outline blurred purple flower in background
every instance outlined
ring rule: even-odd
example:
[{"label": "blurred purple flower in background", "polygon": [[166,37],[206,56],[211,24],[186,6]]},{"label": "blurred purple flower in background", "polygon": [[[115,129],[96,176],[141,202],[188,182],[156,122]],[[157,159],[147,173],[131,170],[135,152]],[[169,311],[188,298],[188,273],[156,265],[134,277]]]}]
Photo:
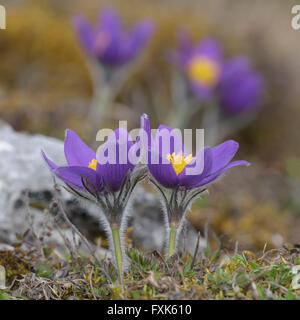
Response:
[{"label": "blurred purple flower in background", "polygon": [[184,29],[178,34],[179,42],[178,49],[171,52],[171,59],[180,71],[180,75],[176,77],[175,72],[172,89],[173,107],[169,113],[167,120],[171,126],[182,129],[187,127],[191,122],[194,116],[201,110],[201,128],[205,128],[206,132],[206,140],[209,145],[214,145],[245,127],[254,119],[254,110],[260,106],[265,88],[263,75],[252,67],[249,57],[240,56],[228,59],[224,58],[223,53],[223,48],[220,42],[212,38],[206,38],[194,45],[189,34]]},{"label": "blurred purple flower in background", "polygon": [[152,35],[154,31],[154,25],[148,20],[139,21],[131,30],[125,30],[120,16],[112,8],[107,8],[100,11],[98,21],[94,27],[81,15],[76,15],[73,20],[75,28],[78,34],[81,44],[88,53],[90,55],[95,58],[104,65],[111,66],[120,66],[136,58],[145,46]]},{"label": "blurred purple flower in background", "polygon": [[264,88],[264,82],[261,74],[253,69],[248,57],[238,57],[227,61],[223,67],[218,94],[219,92],[220,107],[226,112],[230,114],[239,114],[251,111],[257,108],[261,101]]},{"label": "blurred purple flower in background", "polygon": [[210,38],[204,39],[193,46],[189,35],[185,32],[179,32],[179,47],[177,51],[172,54],[173,59],[185,75],[194,93],[203,100],[210,98],[219,83],[222,66],[223,56],[223,49],[220,43],[216,39]]},{"label": "blurred purple flower in background", "polygon": [[154,24],[148,20],[143,20],[137,23],[130,29],[126,29],[120,16],[113,8],[106,8],[99,11],[99,16],[96,23],[93,27],[88,20],[81,15],[76,15],[73,19],[74,26],[81,44],[90,57],[87,62],[93,83],[93,97],[90,108],[86,128],[91,142],[94,141],[94,135],[95,129],[102,125],[103,122],[111,118],[113,105],[116,98],[123,86],[135,70],[137,65],[135,62],[154,33]]}]

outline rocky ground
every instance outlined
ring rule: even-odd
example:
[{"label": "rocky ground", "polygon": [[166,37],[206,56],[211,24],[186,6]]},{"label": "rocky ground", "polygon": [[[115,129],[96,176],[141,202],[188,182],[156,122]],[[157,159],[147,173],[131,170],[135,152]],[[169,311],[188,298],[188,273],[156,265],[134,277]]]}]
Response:
[{"label": "rocky ground", "polygon": [[[7,123],[1,122],[0,129],[0,265],[5,267],[0,269],[0,299],[185,299],[299,299],[299,266],[300,260],[297,232],[300,222],[288,211],[284,212],[278,201],[284,202],[289,191],[290,185],[282,176],[255,164],[248,172],[230,172],[226,177],[210,188],[213,192],[197,202],[188,216],[189,220],[182,235],[181,254],[166,261],[161,253],[165,239],[160,203],[148,184],[137,187],[125,240],[132,267],[124,277],[124,286],[118,284],[116,272],[111,262],[104,233],[99,223],[99,208],[82,200],[76,199],[59,184],[55,185],[53,178],[41,155],[41,149],[57,163],[64,164],[63,142],[43,135],[32,135],[14,131]],[[290,239],[294,240],[295,245],[284,245]],[[248,187],[237,188],[237,184],[245,186],[245,179]],[[74,231],[75,224],[80,233]],[[257,181],[262,181],[258,189]]]}]

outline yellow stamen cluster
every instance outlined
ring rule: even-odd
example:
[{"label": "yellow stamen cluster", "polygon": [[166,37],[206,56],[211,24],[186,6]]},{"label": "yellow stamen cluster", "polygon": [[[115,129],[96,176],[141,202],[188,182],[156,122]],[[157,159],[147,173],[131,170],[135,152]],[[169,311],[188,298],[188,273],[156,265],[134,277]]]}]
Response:
[{"label": "yellow stamen cluster", "polygon": [[180,171],[181,173],[187,165],[187,164],[191,162],[193,158],[192,154],[190,154],[184,158],[184,156],[182,152],[181,152],[176,155],[175,156],[175,152],[173,152],[172,155],[170,154],[167,155],[167,159],[170,161],[171,161],[173,167],[176,174],[177,175],[179,175]]},{"label": "yellow stamen cluster", "polygon": [[220,74],[220,69],[217,63],[208,58],[204,56],[195,56],[189,63],[187,69],[187,71],[188,75],[192,82],[194,82],[205,85],[206,86],[212,87],[216,85],[218,81]]},{"label": "yellow stamen cluster", "polygon": [[94,170],[96,170],[97,166],[97,160],[96,159],[92,159],[92,160],[93,161],[89,162],[89,166],[88,167]]}]

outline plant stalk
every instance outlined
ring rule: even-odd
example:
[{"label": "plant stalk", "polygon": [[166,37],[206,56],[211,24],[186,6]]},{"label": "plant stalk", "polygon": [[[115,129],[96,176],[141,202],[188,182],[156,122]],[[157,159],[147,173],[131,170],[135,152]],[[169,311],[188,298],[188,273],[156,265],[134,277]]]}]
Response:
[{"label": "plant stalk", "polygon": [[119,227],[111,227],[113,240],[115,256],[117,268],[120,282],[121,284],[123,281],[123,261],[121,244],[120,239],[120,231]]},{"label": "plant stalk", "polygon": [[173,226],[171,226],[170,229],[169,237],[168,254],[168,258],[172,256],[174,254],[176,241],[177,228]]},{"label": "plant stalk", "polygon": [[98,86],[94,88],[94,94],[92,102],[90,108],[88,116],[88,120],[86,124],[86,129],[88,133],[91,143],[95,144],[96,140],[96,134],[103,124],[106,119],[111,108],[113,102],[113,98],[112,94],[111,89],[107,84],[101,85],[103,86],[98,85]]}]

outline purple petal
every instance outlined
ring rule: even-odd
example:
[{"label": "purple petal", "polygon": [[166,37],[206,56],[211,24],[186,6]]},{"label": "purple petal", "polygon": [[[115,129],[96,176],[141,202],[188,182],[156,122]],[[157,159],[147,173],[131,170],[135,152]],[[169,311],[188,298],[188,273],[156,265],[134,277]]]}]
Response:
[{"label": "purple petal", "polygon": [[178,49],[176,50],[172,50],[169,54],[169,60],[175,64],[180,68],[183,69],[183,66],[185,66],[192,52],[193,48],[192,44],[192,40],[189,32],[184,28],[185,29],[180,29],[177,34],[178,42]]},{"label": "purple petal", "polygon": [[214,173],[225,167],[233,158],[237,151],[239,147],[238,143],[232,140],[228,140],[213,148],[212,149],[212,160],[213,158],[212,164],[211,173]]},{"label": "purple petal", "polygon": [[123,128],[118,128],[110,134],[103,146],[109,147],[110,146],[116,152],[113,154],[107,154],[110,158],[107,160],[111,163],[115,162],[121,164],[126,162],[127,163],[129,159],[128,158],[128,153],[133,144],[131,137],[127,131]]},{"label": "purple petal", "polygon": [[248,57],[238,57],[228,61],[223,68],[219,90],[221,106],[225,111],[232,114],[236,114],[250,111],[259,106],[264,89],[264,81],[262,76],[252,68],[251,64]]},{"label": "purple petal", "polygon": [[198,84],[200,83],[195,83],[191,81],[190,82],[190,86],[195,95],[199,97],[204,101],[206,101],[214,95],[215,91],[215,87],[208,87],[204,85]]},{"label": "purple petal", "polygon": [[167,188],[175,188],[179,183],[179,179],[175,172],[173,167],[171,163],[167,164],[162,164],[161,165],[162,161],[160,158],[160,164],[153,164],[149,163],[148,166],[150,172],[157,182],[158,182],[162,185]]},{"label": "purple petal", "polygon": [[[159,154],[163,160],[167,159],[167,156],[171,154],[171,155],[175,152],[176,156],[179,153],[184,153],[184,148],[181,134],[176,130],[172,128],[168,127],[164,125],[160,125],[156,133],[155,139],[153,144],[151,147],[151,151],[153,151]],[[167,161],[163,161],[163,163],[167,163]]]},{"label": "purple petal", "polygon": [[[136,146],[135,151],[135,153],[139,158],[141,154],[141,152],[143,149],[146,153],[148,149],[148,134],[150,127],[149,121],[146,114],[143,114],[140,118],[140,128],[139,133],[136,140],[135,144]],[[147,128],[148,126],[148,130]]]},{"label": "purple petal", "polygon": [[237,161],[232,162],[217,172],[214,173],[206,177],[196,185],[193,187],[199,187],[207,184],[212,182],[218,178],[221,174],[232,167],[237,166],[244,165],[249,166],[250,164],[249,162],[241,160]]},{"label": "purple petal", "polygon": [[[90,188],[92,191],[95,187],[97,191],[101,192],[102,188],[101,179],[98,178],[95,170],[86,167],[76,166],[66,166],[64,167],[58,167],[58,168],[54,170],[55,175],[66,183],[76,188],[83,189],[85,189],[82,183],[82,178]],[[94,187],[90,187],[91,185]]]},{"label": "purple petal", "polygon": [[123,25],[121,17],[113,8],[106,8],[100,11],[98,21],[96,25],[93,29],[84,18],[80,16],[74,18],[74,24],[83,45],[89,53],[93,55],[101,63],[107,66],[119,66],[135,58],[148,41],[152,34],[154,29],[153,24],[148,21],[142,21],[133,28],[131,32],[126,31]]},{"label": "purple petal", "polygon": [[193,55],[202,55],[207,57],[217,62],[221,62],[223,58],[223,48],[221,44],[218,40],[211,38],[206,38],[201,41],[194,49]]},{"label": "purple petal", "polygon": [[75,132],[67,128],[66,132],[66,136],[65,140],[64,147],[65,156],[67,161],[70,166],[81,166],[88,167],[90,162],[97,157],[94,151],[85,144]]},{"label": "purple petal", "polygon": [[47,158],[46,154],[42,151],[41,150],[42,154],[42,155],[44,159],[52,171],[53,170],[54,170],[58,168],[58,166],[54,163],[48,158]]},{"label": "purple petal", "polygon": [[[100,11],[98,25],[96,30],[95,41],[95,53],[98,53],[98,57],[102,63],[110,65],[114,65],[119,64],[124,62],[121,53],[122,40],[124,36],[124,34],[121,17],[117,13],[116,11],[110,8],[106,8],[106,9]],[[104,46],[100,43],[100,47],[96,41],[104,42]],[[101,49],[99,51],[99,46]]]},{"label": "purple petal", "polygon": [[75,15],[72,20],[75,29],[78,35],[80,41],[82,45],[87,52],[91,54],[93,50],[92,51],[93,48],[94,36],[92,28],[89,22],[83,16],[79,15]]},{"label": "purple petal", "polygon": [[[101,171],[101,174],[104,180],[105,184],[105,186],[109,188],[113,191],[117,191],[119,190],[126,175],[128,171],[132,171],[133,170],[133,166],[129,164],[105,164],[100,166],[96,168],[101,167],[102,169],[99,173],[99,175]],[[98,174],[98,170],[97,168],[97,172]]]},{"label": "purple petal", "polygon": [[150,123],[148,118],[146,114],[140,117],[142,118],[140,119],[141,123],[141,132],[139,137],[138,138],[138,139],[142,139],[143,146],[145,149],[147,151],[151,149],[151,143],[153,139],[152,139]]},{"label": "purple petal", "polygon": [[97,155],[97,159],[98,163],[97,168],[97,174],[103,178],[105,183],[107,187],[110,187],[114,191],[119,190],[126,175],[129,170],[133,170],[135,164],[131,164],[128,158],[128,153],[133,144],[131,137],[125,129],[120,128],[114,131],[108,138],[106,142],[105,142]]},{"label": "purple petal", "polygon": [[[178,186],[178,178],[170,161],[167,161],[166,154],[164,159],[162,159],[162,155],[159,152],[159,139],[156,135],[157,141],[155,143],[151,133],[150,123],[146,115],[141,116],[141,129],[143,129],[142,134],[145,134],[142,138],[143,147],[145,150],[148,157],[147,162],[148,160],[148,167],[150,172],[157,181],[162,185],[167,188],[172,188]],[[168,134],[172,129],[165,126],[160,126],[159,129],[165,129]],[[175,150],[174,144],[172,148]],[[156,160],[156,163],[152,160]],[[166,162],[166,164],[162,163]],[[173,133],[176,134],[176,132]]]},{"label": "purple petal", "polygon": [[145,46],[149,39],[152,35],[154,31],[154,24],[149,21],[142,21],[138,23],[137,23],[131,32],[130,32],[128,41],[125,42],[126,48],[124,54],[127,55],[128,60],[129,59],[134,58],[143,48]]},{"label": "purple petal", "polygon": [[97,30],[109,32],[113,34],[120,34],[123,28],[122,21],[120,15],[112,8],[105,8],[101,10],[100,10],[98,19]]},{"label": "purple petal", "polygon": [[[207,147],[206,148],[198,153],[193,161],[187,165],[183,172],[179,174],[180,184],[180,185],[184,186],[189,189],[194,187],[196,185],[205,177],[211,172],[212,162],[213,161],[212,156],[212,149]],[[202,168],[202,172],[199,174],[188,175],[186,171],[187,171],[187,168],[195,168],[195,165],[199,166],[199,163]],[[204,159],[204,164],[203,162]]]}]

